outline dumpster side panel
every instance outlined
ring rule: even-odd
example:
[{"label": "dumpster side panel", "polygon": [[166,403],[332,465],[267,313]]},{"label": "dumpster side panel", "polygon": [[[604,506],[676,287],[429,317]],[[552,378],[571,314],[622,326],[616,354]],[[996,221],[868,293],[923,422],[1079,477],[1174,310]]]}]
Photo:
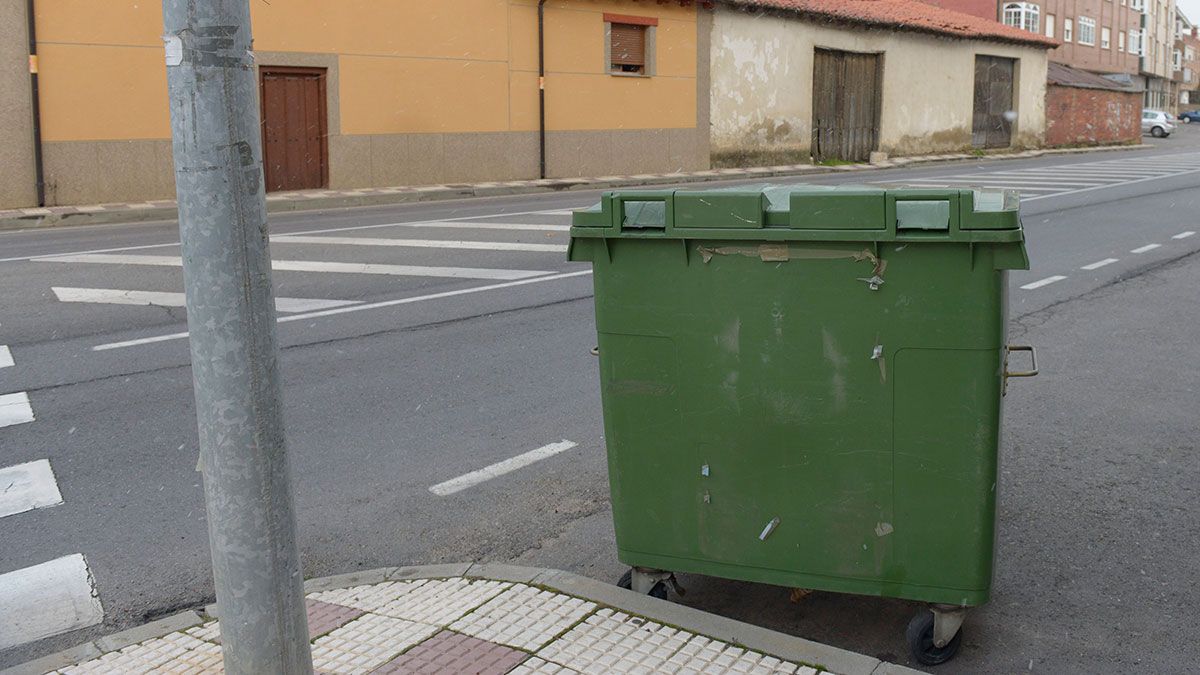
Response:
[{"label": "dumpster side panel", "polygon": [[900,579],[912,586],[962,590],[958,604],[975,605],[986,602],[992,578],[1000,393],[1001,350],[903,349],[895,357],[895,440],[896,548]]},{"label": "dumpster side panel", "polygon": [[696,493],[694,481],[683,468],[690,465],[690,453],[681,436],[675,343],[669,337],[617,334],[601,332],[599,336],[602,390],[615,530],[622,547],[643,550],[665,549],[686,554],[694,554],[697,535],[686,514],[695,510]]}]

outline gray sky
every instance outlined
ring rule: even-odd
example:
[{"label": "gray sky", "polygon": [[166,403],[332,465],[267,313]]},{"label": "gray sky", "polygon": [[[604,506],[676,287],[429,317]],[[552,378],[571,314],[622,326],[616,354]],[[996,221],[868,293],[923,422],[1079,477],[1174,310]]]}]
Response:
[{"label": "gray sky", "polygon": [[1176,0],[1177,5],[1192,23],[1200,22],[1200,0]]}]

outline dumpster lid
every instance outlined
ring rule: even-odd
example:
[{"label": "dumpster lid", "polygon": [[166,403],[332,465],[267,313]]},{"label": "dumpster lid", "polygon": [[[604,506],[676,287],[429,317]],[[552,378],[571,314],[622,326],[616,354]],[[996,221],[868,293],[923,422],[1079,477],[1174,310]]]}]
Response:
[{"label": "dumpster lid", "polygon": [[880,241],[1023,242],[1017,191],[1001,190],[894,187],[877,185],[760,185],[749,187],[690,190],[634,190],[606,192],[598,204],[573,214],[572,237],[649,237],[731,239]]}]

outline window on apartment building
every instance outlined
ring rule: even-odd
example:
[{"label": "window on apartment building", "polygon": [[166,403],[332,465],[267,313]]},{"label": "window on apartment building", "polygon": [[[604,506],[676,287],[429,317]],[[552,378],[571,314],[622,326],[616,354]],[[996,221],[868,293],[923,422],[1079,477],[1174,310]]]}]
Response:
[{"label": "window on apartment building", "polygon": [[1193,72],[1191,68],[1186,68],[1186,66],[1183,70],[1183,80],[1186,84],[1192,82]]},{"label": "window on apartment building", "polygon": [[1078,22],[1079,32],[1078,43],[1082,45],[1086,45],[1090,46],[1095,45],[1095,34],[1096,24],[1095,20],[1087,17],[1079,17]]},{"label": "window on apartment building", "polygon": [[655,29],[658,23],[657,18],[651,18],[609,14],[605,13],[604,18],[606,29],[606,56],[610,73],[616,75],[635,75],[648,76],[653,75]]},{"label": "window on apartment building", "polygon": [[1184,59],[1187,63],[1195,60],[1195,55],[1194,51],[1192,47],[1188,46],[1189,47],[1185,47],[1185,52]]},{"label": "window on apartment building", "polygon": [[1135,10],[1142,11],[1144,10],[1144,0],[1129,0],[1129,4],[1130,8]]},{"label": "window on apartment building", "polygon": [[1111,49],[1111,33],[1110,28],[1106,27],[1101,27],[1101,34],[1100,45],[1102,49]]},{"label": "window on apartment building", "polygon": [[1073,38],[1073,21],[1069,18],[1065,18],[1063,26],[1063,42],[1071,42]]},{"label": "window on apartment building", "polygon": [[1124,52],[1126,45],[1126,35],[1125,31],[1119,31],[1118,34],[1118,52]]},{"label": "window on apartment building", "polygon": [[1144,55],[1143,51],[1144,47],[1144,42],[1142,34],[1140,30],[1129,30],[1128,49],[1128,53],[1138,55]]},{"label": "window on apartment building", "polygon": [[1045,18],[1045,35],[1051,38],[1055,37],[1055,14],[1047,14]]},{"label": "window on apartment building", "polygon": [[1005,24],[1036,33],[1039,31],[1039,19],[1040,9],[1036,4],[1021,2],[1005,4],[1003,15]]},{"label": "window on apartment building", "polygon": [[1172,65],[1174,71],[1180,71],[1182,68],[1182,54],[1180,50],[1174,49],[1172,53]]}]

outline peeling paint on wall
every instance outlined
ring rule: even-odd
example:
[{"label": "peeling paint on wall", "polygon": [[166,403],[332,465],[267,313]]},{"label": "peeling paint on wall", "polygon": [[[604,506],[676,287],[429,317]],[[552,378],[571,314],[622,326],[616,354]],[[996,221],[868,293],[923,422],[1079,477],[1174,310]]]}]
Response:
[{"label": "peeling paint on wall", "polygon": [[1043,49],[990,42],[944,38],[922,34],[851,27],[840,28],[777,15],[755,14],[720,5],[714,10],[710,55],[712,155],[714,165],[794,164],[808,160],[811,136],[814,48],[883,54],[883,75],[879,149],[895,156],[960,150],[971,145],[975,56],[982,54],[1018,59],[1014,96],[1018,115],[1014,128],[1014,146],[1039,147],[1044,140],[1047,54]]}]

